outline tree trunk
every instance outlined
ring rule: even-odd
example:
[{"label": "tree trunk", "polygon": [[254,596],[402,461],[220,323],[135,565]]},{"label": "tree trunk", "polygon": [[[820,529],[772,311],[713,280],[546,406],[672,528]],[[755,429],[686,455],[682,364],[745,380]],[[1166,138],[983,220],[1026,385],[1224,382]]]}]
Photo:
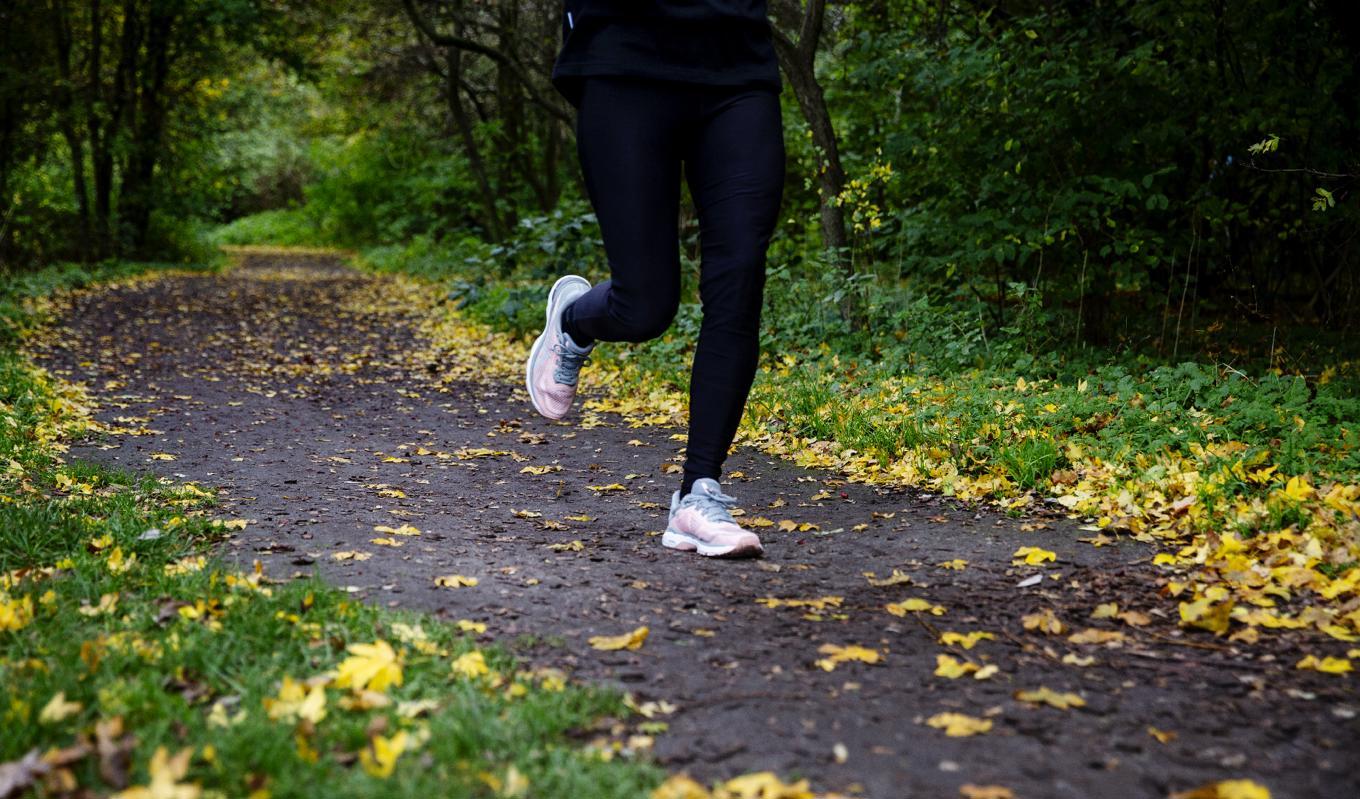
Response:
[{"label": "tree trunk", "polygon": [[146,60],[138,93],[133,145],[120,193],[119,224],[122,242],[132,253],[145,256],[154,197],[154,178],[161,147],[166,116],[165,87],[170,65],[169,53],[176,15],[153,2],[148,20],[145,47]]},{"label": "tree trunk", "polygon": [[446,99],[469,160],[469,165],[478,184],[484,207],[484,224],[488,238],[497,242],[504,238],[504,228],[497,208],[496,197],[461,95],[462,49],[455,47],[445,47],[447,63]]}]

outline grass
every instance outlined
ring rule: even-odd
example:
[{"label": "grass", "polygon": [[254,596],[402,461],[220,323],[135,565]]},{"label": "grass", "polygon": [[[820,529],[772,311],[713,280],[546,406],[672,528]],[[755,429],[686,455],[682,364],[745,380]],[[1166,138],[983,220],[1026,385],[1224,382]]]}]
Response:
[{"label": "grass", "polygon": [[[80,788],[99,795],[157,780],[202,789],[203,796],[484,796],[533,795],[637,798],[661,781],[655,768],[616,754],[609,730],[633,730],[609,721],[632,716],[621,694],[571,683],[558,673],[528,671],[468,623],[468,631],[416,615],[367,606],[316,580],[277,581],[255,569],[239,572],[210,553],[238,524],[212,518],[213,495],[208,489],[66,461],[64,444],[91,428],[79,395],[32,368],[8,342],[0,347],[0,725],[0,763],[45,756],[51,772],[22,771],[18,790],[36,780],[40,796]],[[137,271],[126,264],[99,270],[46,272],[7,292],[6,326],[15,332],[33,327],[22,308],[46,290]],[[363,665],[386,677],[365,683]],[[581,746],[581,734],[595,735],[599,745]]]}]

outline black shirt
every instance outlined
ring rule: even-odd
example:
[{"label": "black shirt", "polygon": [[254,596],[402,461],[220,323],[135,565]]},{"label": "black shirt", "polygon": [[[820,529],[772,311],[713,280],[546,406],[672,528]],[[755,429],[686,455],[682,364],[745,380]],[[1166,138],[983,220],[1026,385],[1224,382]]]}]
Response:
[{"label": "black shirt", "polygon": [[623,76],[724,86],[767,85],[779,91],[781,84],[768,21],[766,0],[564,0],[563,44],[553,69],[552,82],[574,106],[579,100],[579,79],[588,76]]}]

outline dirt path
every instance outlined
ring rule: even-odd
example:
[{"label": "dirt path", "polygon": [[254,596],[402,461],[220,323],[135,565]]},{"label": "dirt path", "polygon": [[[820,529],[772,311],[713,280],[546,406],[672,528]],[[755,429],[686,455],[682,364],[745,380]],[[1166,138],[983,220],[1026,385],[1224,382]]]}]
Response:
[{"label": "dirt path", "polygon": [[[433,381],[445,367],[477,364],[476,352],[437,353],[414,332],[420,308],[395,308],[385,280],[353,272],[326,256],[254,256],[225,275],[157,278],[78,297],[38,356],[52,370],[91,388],[103,420],[129,431],[77,448],[73,456],[221,487],[224,515],[251,520],[227,545],[228,554],[246,562],[259,558],[276,578],[316,571],[368,601],[425,609],[442,617],[485,621],[491,636],[533,661],[568,668],[577,678],[616,681],[638,698],[675,704],[653,753],[662,766],[706,780],[764,769],[810,777],[817,788],[878,797],[955,797],[964,783],[1008,785],[1020,797],[1160,797],[1215,780],[1250,777],[1270,787],[1275,798],[1360,796],[1360,706],[1349,679],[1293,670],[1301,651],[1287,638],[1248,648],[1176,629],[1173,604],[1157,597],[1149,549],[1125,542],[1096,548],[1067,520],[1012,519],[909,492],[870,488],[740,451],[728,467],[743,474],[728,485],[750,515],[812,523],[819,531],[762,530],[769,556],[760,562],[713,562],[664,550],[658,539],[675,476],[661,472],[682,445],[671,430],[552,423],[535,417],[516,384]],[[828,672],[814,665],[823,644],[865,646],[884,656],[879,665],[848,661]],[[990,720],[987,734],[953,738],[923,722],[946,711]],[[933,676],[939,653],[1000,668],[989,680]],[[1086,706],[1067,710],[1021,703],[1012,694],[1042,686],[1083,696]],[[638,651],[596,652],[586,640],[646,626],[652,634]],[[1149,616],[1145,627],[1088,619],[1097,604],[1111,601]],[[1072,630],[1058,637],[1025,630],[1021,617],[1048,608]],[[1022,544],[1056,551],[1057,565],[1012,567],[1011,554]],[[1073,644],[1066,635],[1090,627],[1124,633],[1120,646]],[[763,598],[843,598],[822,611],[757,604]],[[923,598],[947,612],[890,616],[884,604]],[[994,633],[969,651],[937,642],[944,631]],[[390,536],[400,547],[373,544],[376,526],[419,528],[419,536]],[[896,568],[910,576],[911,585],[872,586],[862,572],[886,576]],[[476,587],[436,588],[434,578],[452,573],[479,578]],[[936,565],[954,558],[968,561],[961,571]],[[539,475],[521,472],[526,466],[562,467]],[[334,558],[345,551],[370,555],[366,560]]]}]

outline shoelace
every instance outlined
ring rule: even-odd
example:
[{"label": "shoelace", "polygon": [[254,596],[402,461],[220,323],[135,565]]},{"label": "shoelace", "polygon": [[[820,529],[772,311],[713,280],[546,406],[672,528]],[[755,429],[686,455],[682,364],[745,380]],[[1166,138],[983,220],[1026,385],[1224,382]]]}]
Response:
[{"label": "shoelace", "polygon": [[682,500],[682,505],[696,508],[708,521],[736,523],[728,510],[737,503],[737,499],[721,492],[712,494],[701,494],[691,493]]},{"label": "shoelace", "polygon": [[554,381],[559,384],[573,386],[577,384],[580,369],[589,361],[589,352],[576,352],[566,344],[566,333],[559,333],[558,341],[552,345],[552,351],[559,355],[559,361],[554,373]]}]

